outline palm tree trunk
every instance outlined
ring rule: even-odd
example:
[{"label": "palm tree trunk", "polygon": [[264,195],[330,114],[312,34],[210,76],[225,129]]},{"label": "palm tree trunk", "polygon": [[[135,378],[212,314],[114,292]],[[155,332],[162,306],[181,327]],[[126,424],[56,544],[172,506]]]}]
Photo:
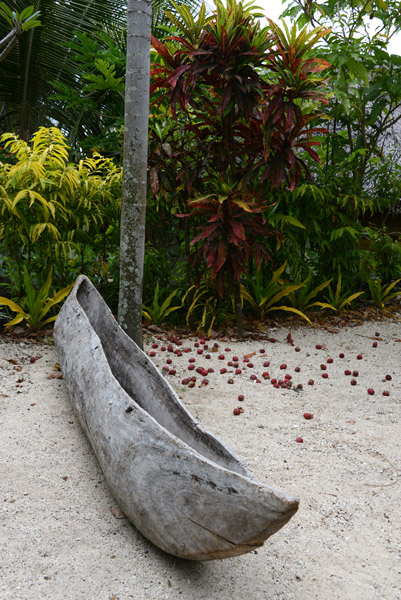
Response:
[{"label": "palm tree trunk", "polygon": [[152,0],[127,0],[127,55],[126,78],[124,146],[120,257],[119,320],[121,327],[142,348],[142,288],[144,257],[146,201],[147,157],[150,68],[150,43],[152,8]]}]

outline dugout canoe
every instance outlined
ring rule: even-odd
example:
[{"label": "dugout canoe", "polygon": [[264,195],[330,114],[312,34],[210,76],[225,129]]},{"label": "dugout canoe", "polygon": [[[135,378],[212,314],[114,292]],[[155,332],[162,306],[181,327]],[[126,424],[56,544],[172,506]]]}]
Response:
[{"label": "dugout canoe", "polygon": [[169,554],[190,560],[209,560],[237,556],[254,550],[286,523],[298,509],[298,500],[291,495],[257,481],[240,459],[217,438],[205,430],[187,411],[172,388],[148,357],[121,329],[101,296],[87,277],[80,276],[60,312],[55,325],[54,338],[65,383],[77,416],[93,448],[110,489],[127,518],[151,542]]}]

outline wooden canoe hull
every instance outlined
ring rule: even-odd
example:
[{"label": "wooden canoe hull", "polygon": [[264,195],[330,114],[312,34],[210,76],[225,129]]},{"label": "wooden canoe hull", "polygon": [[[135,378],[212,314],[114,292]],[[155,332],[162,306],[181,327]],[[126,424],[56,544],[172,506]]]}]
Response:
[{"label": "wooden canoe hull", "polygon": [[235,556],[254,550],[288,521],[298,508],[298,500],[290,495],[258,482],[232,451],[195,421],[182,404],[171,387],[148,358],[120,328],[98,292],[86,277],[81,275],[61,311],[55,325],[54,338],[64,378],[73,406],[98,458],[101,468],[113,494],[127,517],[138,530],[158,547],[175,556],[193,560],[208,560]]}]

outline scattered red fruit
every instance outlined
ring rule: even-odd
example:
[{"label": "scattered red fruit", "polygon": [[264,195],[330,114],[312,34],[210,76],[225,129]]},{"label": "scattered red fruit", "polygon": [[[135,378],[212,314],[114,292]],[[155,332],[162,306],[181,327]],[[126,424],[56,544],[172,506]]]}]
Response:
[{"label": "scattered red fruit", "polygon": [[300,369],[301,370],[299,366],[296,366],[294,370],[294,371],[298,373],[299,371],[300,373]]},{"label": "scattered red fruit", "polygon": [[303,417],[307,420],[313,419],[313,414],[308,412],[305,412],[303,415]]},{"label": "scattered red fruit", "polygon": [[211,355],[210,354],[206,354],[205,357],[206,359],[210,359],[211,357]]},{"label": "scattered red fruit", "polygon": [[300,347],[295,347],[295,351],[298,352],[300,352]]},{"label": "scattered red fruit", "polygon": [[241,409],[238,407],[236,407],[235,409],[234,407],[233,414],[237,416],[241,414]]},{"label": "scattered red fruit", "polygon": [[190,363],[194,363],[195,362],[195,358],[193,357],[191,357],[190,359],[189,357],[189,361]]},{"label": "scattered red fruit", "polygon": [[300,382],[298,385],[297,383],[296,389],[301,390],[303,389],[303,386]]},{"label": "scattered red fruit", "polygon": [[244,395],[240,394],[239,396],[238,394],[238,400],[240,401],[244,401]]},{"label": "scattered red fruit", "polygon": [[270,365],[270,361],[264,361],[263,364],[264,367],[269,367]]},{"label": "scattered red fruit", "polygon": [[298,443],[303,443],[303,439],[302,437],[298,437],[294,440]]},{"label": "scattered red fruit", "polygon": [[272,378],[271,381],[271,382],[274,386],[277,382],[277,379],[276,378]]},{"label": "scattered red fruit", "polygon": [[30,363],[35,363],[37,359],[36,357],[32,356],[30,358]]},{"label": "scattered red fruit", "polygon": [[194,345],[195,347],[199,347],[199,343],[197,342],[195,342]]},{"label": "scattered red fruit", "polygon": [[357,381],[355,379],[351,379],[350,383],[354,386],[357,385]]},{"label": "scattered red fruit", "polygon": [[233,356],[232,359],[233,362],[238,362],[239,360],[238,356]]},{"label": "scattered red fruit", "polygon": [[250,377],[251,380],[256,380],[257,378],[255,374],[251,374]]},{"label": "scattered red fruit", "polygon": [[158,348],[158,344],[157,343],[153,343],[152,346],[153,350],[154,349]]},{"label": "scattered red fruit", "polygon": [[239,367],[239,363],[238,362],[234,362],[232,363],[234,368],[238,368]]},{"label": "scattered red fruit", "polygon": [[166,361],[167,364],[171,364],[172,363],[172,359],[170,358],[169,357]]},{"label": "scattered red fruit", "polygon": [[344,371],[344,374],[348,376],[351,375],[351,371],[348,369]]},{"label": "scattered red fruit", "polygon": [[198,355],[201,355],[203,353],[203,349],[198,349],[197,352]]},{"label": "scattered red fruit", "polygon": [[229,361],[228,360],[227,365],[231,367],[232,365],[233,367],[233,362],[231,361]]},{"label": "scattered red fruit", "polygon": [[357,357],[358,360],[362,360],[363,356],[362,354],[358,354]]},{"label": "scattered red fruit", "polygon": [[377,342],[373,342],[372,345],[372,347],[376,348],[378,346]]},{"label": "scattered red fruit", "polygon": [[162,368],[162,370],[167,371],[169,370],[169,367],[166,365],[165,364]]},{"label": "scattered red fruit", "polygon": [[332,358],[328,358],[327,361],[328,364],[332,364],[333,363],[333,359]]},{"label": "scattered red fruit", "polygon": [[227,369],[223,367],[220,371],[221,374],[225,374],[227,371]]},{"label": "scattered red fruit", "polygon": [[172,368],[170,370],[169,368],[169,373],[170,375],[174,375],[176,374],[176,370]]},{"label": "scattered red fruit", "polygon": [[322,378],[328,379],[327,378],[329,377],[327,372],[325,372],[322,374]]},{"label": "scattered red fruit", "polygon": [[161,346],[160,350],[162,351],[166,351],[166,347],[165,346]]},{"label": "scattered red fruit", "polygon": [[231,350],[228,346],[226,349],[225,347],[225,352],[231,352]]},{"label": "scattered red fruit", "polygon": [[252,365],[254,364],[250,362],[246,365],[248,366],[246,367],[253,368],[254,365]]},{"label": "scattered red fruit", "polygon": [[314,385],[314,380],[313,379],[309,379],[308,384],[309,385]]},{"label": "scattered red fruit", "polygon": [[190,379],[189,378],[185,378],[182,380],[182,384],[185,385],[187,385],[190,381]]},{"label": "scattered red fruit", "polygon": [[339,358],[344,358],[345,354],[344,356],[344,353],[340,352],[342,353],[339,353]]},{"label": "scattered red fruit", "polygon": [[284,363],[280,365],[280,369],[282,370],[287,369],[287,364]]},{"label": "scattered red fruit", "polygon": [[208,379],[203,379],[201,383],[201,385],[205,386],[208,385],[209,382]]},{"label": "scattered red fruit", "polygon": [[188,370],[193,370],[195,369],[195,365],[192,363],[188,365]]},{"label": "scattered red fruit", "polygon": [[228,384],[233,384],[234,382],[235,381],[231,378],[230,377],[227,381]]},{"label": "scattered red fruit", "polygon": [[224,360],[225,356],[222,354],[221,353],[218,357],[219,360]]},{"label": "scattered red fruit", "polygon": [[208,373],[213,373],[214,371],[215,370],[211,367],[209,368],[208,369]]},{"label": "scattered red fruit", "polygon": [[323,364],[320,365],[321,370],[325,370],[327,369],[327,365]]},{"label": "scattered red fruit", "polygon": [[314,347],[317,349],[321,349],[323,347],[319,344],[318,344]]},{"label": "scattered red fruit", "polygon": [[390,395],[389,391],[385,390],[384,390],[382,394],[384,396],[388,396]]},{"label": "scattered red fruit", "polygon": [[391,381],[392,380],[392,376],[388,374],[385,376],[385,378],[387,381]]},{"label": "scattered red fruit", "polygon": [[190,381],[190,383],[188,385],[189,388],[193,388],[195,387],[195,383],[194,381]]},{"label": "scattered red fruit", "polygon": [[262,354],[266,353],[265,352],[265,349],[261,349],[258,351]]},{"label": "scattered red fruit", "polygon": [[352,374],[354,377],[358,377],[359,376],[359,372],[356,370],[355,369],[352,373]]},{"label": "scattered red fruit", "polygon": [[235,370],[235,374],[238,375],[242,373],[242,370],[239,368],[238,368]]},{"label": "scattered red fruit", "polygon": [[272,337],[271,339],[270,337],[270,341],[271,343],[275,343],[276,342],[276,338]]},{"label": "scattered red fruit", "polygon": [[269,379],[270,378],[270,374],[266,371],[262,373],[262,377],[265,379]]},{"label": "scattered red fruit", "polygon": [[[151,351],[149,354],[150,357],[152,357],[156,356],[156,352],[155,351]],[[32,356],[30,360],[31,364],[33,362],[35,362],[36,358],[35,360]]]},{"label": "scattered red fruit", "polygon": [[291,380],[292,378],[292,376],[290,374],[286,374],[285,376],[285,380]]},{"label": "scattered red fruit", "polygon": [[370,395],[374,395],[375,392],[373,388],[368,388],[367,393]]},{"label": "scattered red fruit", "polygon": [[380,337],[380,332],[376,332],[375,335],[376,337]]}]

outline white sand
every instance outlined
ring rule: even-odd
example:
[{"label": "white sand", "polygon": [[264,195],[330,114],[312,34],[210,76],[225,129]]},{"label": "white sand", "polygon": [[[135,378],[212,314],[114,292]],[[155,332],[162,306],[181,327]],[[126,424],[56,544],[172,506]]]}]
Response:
[{"label": "white sand", "polygon": [[[179,599],[212,600],[401,600],[401,321],[393,320],[346,328],[337,333],[303,326],[292,330],[293,340],[302,350],[296,353],[286,340],[289,328],[280,328],[271,333],[278,341],[217,342],[226,358],[220,361],[216,351],[209,360],[194,353],[195,337],[182,342],[194,350],[179,357],[157,349],[154,360],[161,368],[170,354],[178,375],[167,375],[188,408],[201,423],[239,453],[260,480],[300,496],[300,509],[290,522],[255,553],[236,558],[208,563],[186,562],[167,555],[148,542],[124,519],[116,519],[111,510],[116,506],[92,452],[72,410],[62,380],[51,378],[57,358],[53,347],[27,342],[18,343],[0,339],[0,480],[1,502],[0,533],[0,600],[72,599],[77,600]],[[242,357],[255,350],[254,369],[244,367],[231,386],[219,371],[235,353]],[[258,384],[248,378],[252,372],[259,376],[267,369],[273,378],[290,372],[295,384],[303,383],[303,391],[275,389],[267,379]],[[181,385],[182,376],[195,374],[187,371],[188,357],[196,356],[196,366],[214,367],[207,386],[198,385],[203,377],[196,373],[197,385],[192,390]],[[344,369],[359,370],[358,385],[352,387]],[[234,417],[233,408],[242,405],[245,413]],[[320,364],[327,364],[328,379],[323,379]],[[371,347],[377,330],[380,334],[377,348]],[[313,413],[312,421],[302,418],[305,411]],[[236,398],[241,392],[246,398],[241,404]],[[261,365],[266,359],[272,361],[268,369]],[[370,386],[376,391],[371,397],[366,391]],[[282,362],[288,363],[285,371],[278,369]],[[312,387],[306,384],[311,377],[316,382]],[[30,356],[41,356],[31,365]],[[391,381],[383,381],[385,374],[391,375]],[[294,442],[301,435],[304,443]]]}]

